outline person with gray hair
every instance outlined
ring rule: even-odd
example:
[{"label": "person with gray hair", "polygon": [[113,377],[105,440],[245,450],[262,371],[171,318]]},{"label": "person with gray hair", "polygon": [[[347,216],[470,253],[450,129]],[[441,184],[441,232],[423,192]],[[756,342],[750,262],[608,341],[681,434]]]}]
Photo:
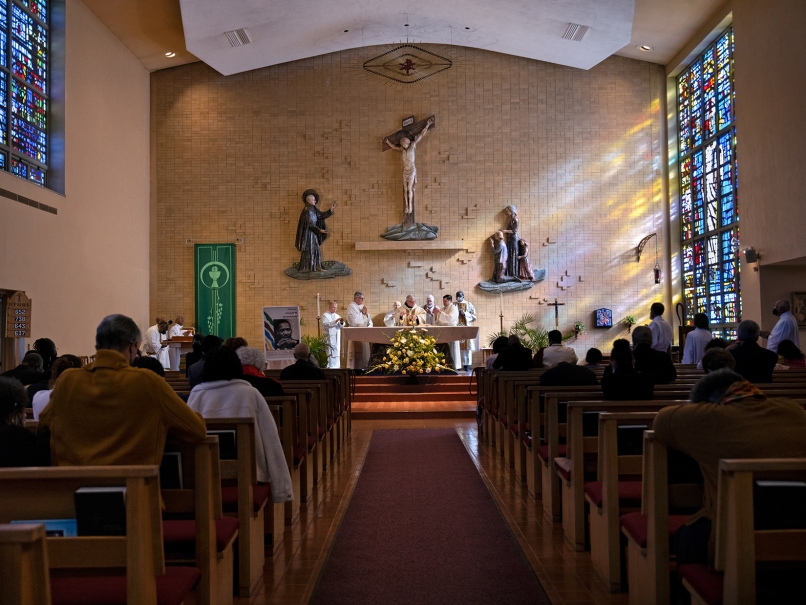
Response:
[{"label": "person with gray hair", "polygon": [[17,380],[25,386],[38,383],[45,379],[45,374],[43,370],[43,359],[41,355],[34,351],[28,351],[18,366],[1,374],[0,377],[12,378]]},{"label": "person with gray hair", "polygon": [[[360,291],[356,291],[352,302],[348,305],[346,313],[346,320],[349,327],[373,327],[373,322],[364,303],[365,295]],[[348,367],[356,369],[365,367],[370,361],[370,344],[367,342],[352,342],[348,353]]]},{"label": "person with gray hair", "polygon": [[720,369],[702,378],[691,391],[691,403],[665,407],[656,415],[653,426],[656,439],[665,446],[691,456],[698,463],[704,480],[705,506],[688,520],[671,541],[679,565],[694,563],[706,564],[713,563],[714,545],[711,524],[716,517],[716,503],[718,468],[719,460],[730,458],[789,458],[806,457],[806,414],[799,404],[785,398],[769,398],[760,390],[737,374],[727,369]]},{"label": "person with gray hair", "polygon": [[705,352],[701,360],[702,368],[706,374],[714,372],[721,369],[726,368],[733,371],[736,363],[732,354],[727,350],[720,348],[711,348]]},{"label": "person with gray hair", "polygon": [[798,322],[791,312],[791,306],[788,300],[781,299],[776,302],[772,314],[778,316],[778,320],[772,331],[761,331],[759,335],[767,340],[767,349],[774,352],[778,352],[778,345],[784,340],[791,340],[798,348],[800,347]]},{"label": "person with gray hair", "polygon": [[653,333],[649,326],[638,326],[632,330],[634,366],[636,371],[651,375],[655,384],[667,384],[673,382],[677,377],[676,369],[669,354],[665,351],[657,350],[652,346],[653,340]]},{"label": "person with gray hair", "polygon": [[759,337],[760,331],[759,325],[754,320],[744,320],[737,327],[738,343],[728,348],[735,360],[735,371],[749,381],[753,383],[771,383],[773,370],[778,360],[777,354],[761,347],[757,342]]},{"label": "person with gray hair", "polygon": [[130,318],[116,313],[103,319],[96,332],[96,354],[94,362],[80,368],[64,370],[54,387],[50,402],[40,415],[39,431],[50,431],[52,462],[57,465],[83,466],[124,465],[160,465],[166,438],[169,430],[174,437],[189,443],[200,443],[206,436],[206,427],[202,417],[188,408],[163,378],[148,370],[130,367],[132,360],[138,356],[141,334],[137,324]]},{"label": "person with gray hair", "polygon": [[277,381],[272,378],[265,376],[261,368],[265,367],[265,358],[262,350],[254,347],[241,347],[235,351],[243,367],[243,380],[248,382],[264,396],[281,396],[285,394],[282,385]]},{"label": "person with gray hair", "polygon": [[281,381],[290,380],[303,380],[307,381],[314,380],[325,380],[324,372],[319,368],[311,364],[309,360],[311,354],[309,345],[300,342],[294,349],[293,353],[296,360],[294,364],[288,366],[281,371],[280,378]]}]

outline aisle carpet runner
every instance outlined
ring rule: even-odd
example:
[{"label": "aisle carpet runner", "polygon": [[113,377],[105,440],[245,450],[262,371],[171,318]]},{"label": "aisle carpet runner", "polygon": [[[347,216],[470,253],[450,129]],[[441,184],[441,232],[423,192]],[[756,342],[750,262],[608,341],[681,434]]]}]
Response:
[{"label": "aisle carpet runner", "polygon": [[350,503],[337,533],[311,603],[325,605],[355,603],[458,604],[522,603],[545,604],[550,603],[459,437],[454,429],[380,430],[374,432],[368,453]]}]

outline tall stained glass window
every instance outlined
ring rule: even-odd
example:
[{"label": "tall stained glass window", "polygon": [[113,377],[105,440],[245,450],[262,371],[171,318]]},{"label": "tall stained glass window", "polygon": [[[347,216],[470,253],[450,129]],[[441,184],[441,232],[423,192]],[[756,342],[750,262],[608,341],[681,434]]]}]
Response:
[{"label": "tall stained glass window", "polygon": [[49,55],[48,0],[0,0],[0,168],[42,186],[46,186],[49,154],[48,145],[48,95]]},{"label": "tall stained glass window", "polygon": [[684,298],[690,324],[695,313],[707,313],[714,337],[735,338],[736,326],[741,319],[739,269],[739,218],[737,204],[736,138],[734,114],[733,62],[734,30],[730,28],[718,37],[677,79],[677,104],[679,131],[680,210],[682,231],[682,267]]}]

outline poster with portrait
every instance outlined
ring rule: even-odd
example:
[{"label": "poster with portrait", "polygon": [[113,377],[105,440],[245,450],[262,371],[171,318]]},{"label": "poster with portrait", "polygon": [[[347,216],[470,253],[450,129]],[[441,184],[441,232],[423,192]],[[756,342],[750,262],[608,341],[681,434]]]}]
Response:
[{"label": "poster with portrait", "polygon": [[281,307],[263,307],[264,351],[268,361],[279,358],[293,358],[293,349],[300,342],[301,336],[300,315],[299,306],[283,306]]},{"label": "poster with portrait", "polygon": [[792,292],[792,304],[791,313],[796,318],[799,328],[806,328],[806,292]]}]

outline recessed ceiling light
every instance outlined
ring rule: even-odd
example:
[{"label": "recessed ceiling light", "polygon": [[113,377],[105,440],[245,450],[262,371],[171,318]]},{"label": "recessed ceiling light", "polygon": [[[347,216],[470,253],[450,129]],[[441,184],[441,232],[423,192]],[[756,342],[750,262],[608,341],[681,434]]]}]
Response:
[{"label": "recessed ceiling light", "polygon": [[649,51],[653,50],[653,47],[648,45],[640,45],[636,46],[637,49],[643,51]]},{"label": "recessed ceiling light", "polygon": [[172,52],[166,52],[165,55],[166,57],[171,58],[176,56],[176,53],[171,51]]}]

